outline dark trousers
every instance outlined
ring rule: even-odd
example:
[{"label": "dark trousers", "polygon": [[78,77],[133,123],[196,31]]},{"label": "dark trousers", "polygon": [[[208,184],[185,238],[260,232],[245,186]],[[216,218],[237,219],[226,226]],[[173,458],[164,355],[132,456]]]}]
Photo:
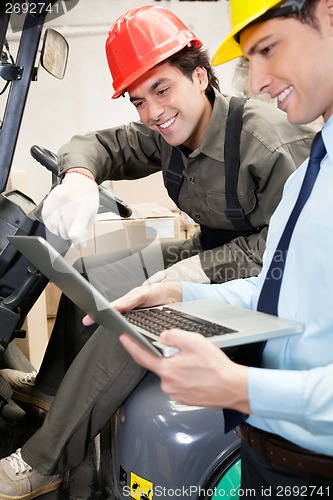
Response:
[{"label": "dark trousers", "polygon": [[289,498],[329,498],[333,496],[333,479],[326,479],[306,476],[276,465],[272,463],[248,445],[246,442],[242,441],[241,450],[241,490],[240,498],[284,499]]},{"label": "dark trousers", "polygon": [[117,337],[107,330],[98,327],[81,349],[66,372],[51,406],[42,425],[35,433],[22,447],[22,456],[27,463],[43,474],[61,473],[72,468],[82,462],[86,454],[89,444],[97,434],[101,431],[112,416],[142,379],[145,374],[145,370],[135,363],[129,355],[122,347]]}]

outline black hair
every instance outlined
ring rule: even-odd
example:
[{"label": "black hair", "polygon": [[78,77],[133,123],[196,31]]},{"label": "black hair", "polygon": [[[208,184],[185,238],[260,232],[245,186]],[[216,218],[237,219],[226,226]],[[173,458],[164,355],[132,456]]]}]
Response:
[{"label": "black hair", "polygon": [[305,4],[299,12],[290,15],[285,17],[292,17],[296,19],[305,24],[307,24],[318,30],[319,30],[319,26],[318,21],[315,15],[315,11],[319,2],[319,0],[306,0]]},{"label": "black hair", "polygon": [[202,67],[206,70],[208,78],[208,84],[205,93],[210,102],[214,103],[214,88],[220,92],[219,82],[210,63],[208,52],[201,47],[196,47],[193,45],[187,46],[178,52],[168,58],[165,62],[169,62],[173,66],[177,67],[184,75],[192,81],[193,71],[198,67]]}]

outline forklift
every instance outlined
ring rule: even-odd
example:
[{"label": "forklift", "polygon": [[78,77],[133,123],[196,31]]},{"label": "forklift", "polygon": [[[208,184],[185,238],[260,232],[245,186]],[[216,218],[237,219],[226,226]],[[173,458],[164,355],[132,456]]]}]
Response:
[{"label": "forklift", "polygon": [[[122,500],[130,498],[141,500],[169,499],[174,496],[194,500],[227,497],[239,499],[240,475],[240,442],[234,432],[224,433],[223,409],[193,407],[177,404],[161,391],[159,379],[149,372],[116,413],[91,446],[92,451],[86,462],[69,473],[60,490],[43,496],[49,499],[63,498],[78,499]],[[39,2],[27,0],[16,3],[16,10],[13,2],[2,2],[0,8],[0,97],[8,93],[4,115],[0,124],[0,318],[2,327],[0,333],[0,367],[29,371],[35,369],[16,345],[15,339],[25,336],[24,326],[25,318],[47,285],[49,281],[9,243],[7,236],[17,234],[45,236],[45,228],[40,216],[42,202],[38,205],[22,192],[14,189],[6,190],[30,84],[37,82],[41,67],[59,79],[64,78],[69,49],[67,41],[60,33],[43,25],[63,8],[62,0],[46,0]],[[18,431],[15,438],[6,438],[6,446],[0,446],[1,457],[10,454],[41,424],[40,420],[20,416],[17,420]],[[8,427],[13,428],[11,421],[17,418],[15,411],[10,411],[12,388],[0,376],[0,420],[5,419],[6,436]],[[131,215],[131,209],[108,189],[100,187],[100,204],[106,209],[117,213],[126,218]],[[43,147],[32,145],[30,153],[44,167],[51,171],[53,185],[58,184],[56,155]],[[16,59],[12,56],[7,39],[10,28],[15,25],[20,38]]]}]

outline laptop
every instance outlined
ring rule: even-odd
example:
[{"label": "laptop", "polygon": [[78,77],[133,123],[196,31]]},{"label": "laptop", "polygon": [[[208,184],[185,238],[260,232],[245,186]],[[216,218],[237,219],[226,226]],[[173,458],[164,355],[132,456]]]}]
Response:
[{"label": "laptop", "polygon": [[[44,275],[57,286],[82,310],[93,318],[95,322],[118,336],[126,332],[137,342],[157,356],[170,356],[176,352],[175,348],[163,345],[159,340],[156,324],[160,331],[170,328],[170,314],[178,316],[180,323],[175,326],[187,330],[198,331],[202,327],[209,340],[222,349],[283,336],[288,336],[302,333],[304,328],[302,323],[239,307],[210,300],[197,300],[146,309],[138,309],[123,315],[110,305],[109,301],[87,280],[45,239],[39,236],[8,236],[9,241]],[[150,323],[154,323],[153,329]]]}]

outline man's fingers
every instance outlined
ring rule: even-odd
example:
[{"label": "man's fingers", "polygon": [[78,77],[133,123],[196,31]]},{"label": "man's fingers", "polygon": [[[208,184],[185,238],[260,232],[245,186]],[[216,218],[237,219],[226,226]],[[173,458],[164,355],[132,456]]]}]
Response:
[{"label": "man's fingers", "polygon": [[203,335],[199,334],[200,333],[193,332],[177,329],[164,330],[160,335],[160,341],[164,344],[170,346],[177,347],[181,351],[186,351],[191,349],[192,343],[196,344],[197,342],[202,343],[202,340],[206,344]]},{"label": "man's fingers", "polygon": [[89,326],[95,323],[95,322],[89,315],[85,315],[87,316],[84,316],[82,320],[82,324],[85,326]]}]

